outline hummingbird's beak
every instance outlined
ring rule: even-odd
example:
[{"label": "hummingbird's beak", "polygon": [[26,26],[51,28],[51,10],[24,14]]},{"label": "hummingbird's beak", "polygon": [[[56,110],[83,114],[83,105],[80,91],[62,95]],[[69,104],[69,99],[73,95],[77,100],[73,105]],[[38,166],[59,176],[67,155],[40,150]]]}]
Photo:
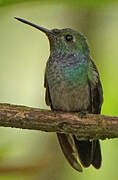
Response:
[{"label": "hummingbird's beak", "polygon": [[29,25],[36,28],[37,29],[43,32],[48,36],[48,35],[53,34],[52,31],[37,25],[30,22],[21,18],[15,17],[15,19],[17,19],[19,21]]}]

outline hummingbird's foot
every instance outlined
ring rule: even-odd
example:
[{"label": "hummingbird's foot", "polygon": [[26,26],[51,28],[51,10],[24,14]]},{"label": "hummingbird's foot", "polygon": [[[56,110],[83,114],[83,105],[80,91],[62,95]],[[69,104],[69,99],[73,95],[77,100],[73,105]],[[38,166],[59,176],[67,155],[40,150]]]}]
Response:
[{"label": "hummingbird's foot", "polygon": [[85,111],[80,111],[82,112],[78,112],[78,116],[82,118],[87,118],[87,114],[89,114]]}]

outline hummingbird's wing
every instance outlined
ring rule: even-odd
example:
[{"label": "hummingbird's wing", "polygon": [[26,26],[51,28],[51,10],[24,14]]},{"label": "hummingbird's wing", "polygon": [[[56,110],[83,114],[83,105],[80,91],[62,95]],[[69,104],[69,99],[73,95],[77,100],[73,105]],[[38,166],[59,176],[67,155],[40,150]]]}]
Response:
[{"label": "hummingbird's wing", "polygon": [[51,99],[50,95],[49,88],[46,78],[46,74],[45,73],[44,80],[44,86],[46,89],[45,97],[45,101],[48,106],[51,106]]},{"label": "hummingbird's wing", "polygon": [[[61,134],[57,133],[57,136],[62,150],[67,160],[73,168],[80,172],[82,172],[82,168],[78,161],[78,155],[75,145],[73,138],[73,136],[69,135]],[[51,98],[49,88],[48,83],[46,79],[46,75],[45,73],[44,82],[44,87],[46,88],[46,92],[45,99],[47,105],[51,107],[52,110],[53,108],[53,106],[51,102]]]},{"label": "hummingbird's wing", "polygon": [[103,93],[102,86],[100,80],[99,74],[96,66],[92,60],[91,59],[90,64],[88,75],[88,79],[90,87],[91,92],[92,108],[92,112],[90,113],[98,114],[100,113],[102,104],[103,102]]},{"label": "hummingbird's wing", "polygon": [[83,171],[81,166],[78,161],[78,154],[75,144],[74,140],[72,135],[69,135],[57,133],[57,136],[62,150],[67,160],[73,168],[80,172],[81,172]]},{"label": "hummingbird's wing", "polygon": [[[91,141],[90,140],[82,141],[78,140],[78,139],[75,135],[74,137],[75,145],[76,145],[78,152],[79,158],[81,162],[81,163],[84,167],[88,167],[91,163],[96,169],[100,168],[102,159],[101,154],[100,145],[99,140],[95,140]],[[90,65],[88,69],[88,82],[90,89],[90,93],[91,107],[88,113],[99,114],[101,110],[101,106],[103,102],[103,95],[102,88],[99,76],[99,74],[95,65],[91,59],[90,64]]]},{"label": "hummingbird's wing", "polygon": [[[91,96],[92,108],[92,113],[95,114],[99,114],[101,110],[101,108],[103,101],[103,93],[102,86],[100,80],[99,74],[96,66],[92,60],[90,62],[90,66],[88,74],[88,79],[90,87]],[[93,141],[92,142],[92,153],[93,155],[92,159],[92,163],[91,163],[94,167],[98,169],[99,167],[100,169],[102,159],[101,154],[101,152],[99,140],[95,140]],[[92,74],[92,79],[91,76],[91,72]]]}]

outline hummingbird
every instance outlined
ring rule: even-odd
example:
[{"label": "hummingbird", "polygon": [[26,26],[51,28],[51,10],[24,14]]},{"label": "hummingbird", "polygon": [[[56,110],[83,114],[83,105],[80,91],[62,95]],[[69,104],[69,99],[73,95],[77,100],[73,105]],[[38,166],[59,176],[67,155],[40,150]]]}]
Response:
[{"label": "hummingbird", "polygon": [[[50,106],[52,111],[77,112],[82,114],[91,113],[96,114],[100,114],[103,101],[103,92],[101,83],[99,73],[96,66],[93,61],[90,54],[90,50],[86,39],[83,34],[79,32],[69,28],[61,29],[54,29],[50,30],[32,23],[26,20],[20,18],[14,17],[18,20],[24,23],[34,27],[46,34],[48,38],[50,46],[50,55],[46,65],[44,82],[44,86],[46,90],[45,99],[47,105]],[[88,167],[91,165],[97,169],[101,167],[102,158],[101,153],[100,143],[98,139],[94,140],[80,140],[77,136],[70,134],[65,134],[57,133],[57,137],[61,147],[62,151],[70,165],[77,171],[82,172],[82,167]]]}]

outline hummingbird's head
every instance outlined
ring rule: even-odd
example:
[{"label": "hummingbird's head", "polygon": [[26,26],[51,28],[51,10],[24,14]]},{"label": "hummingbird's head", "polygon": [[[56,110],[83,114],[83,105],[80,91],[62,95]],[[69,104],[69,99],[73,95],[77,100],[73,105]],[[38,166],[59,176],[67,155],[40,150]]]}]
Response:
[{"label": "hummingbird's head", "polygon": [[73,54],[77,55],[88,56],[90,54],[88,45],[86,41],[86,39],[82,33],[76,31],[69,28],[63,29],[55,29],[49,30],[40,26],[34,24],[29,22],[29,21],[19,18],[14,17],[18,20],[24,23],[32,26],[38,29],[46,34],[49,40],[50,44],[50,48],[51,52],[53,52],[59,54]]},{"label": "hummingbird's head", "polygon": [[[50,48],[52,49],[56,49],[54,50],[60,51],[60,53],[74,54],[77,55],[89,55],[90,51],[89,53],[89,48],[85,38],[84,35],[79,32],[76,31],[69,28],[65,28],[67,29],[53,29],[51,30],[52,34],[48,36],[50,43]],[[55,35],[52,35],[53,34]]]}]

